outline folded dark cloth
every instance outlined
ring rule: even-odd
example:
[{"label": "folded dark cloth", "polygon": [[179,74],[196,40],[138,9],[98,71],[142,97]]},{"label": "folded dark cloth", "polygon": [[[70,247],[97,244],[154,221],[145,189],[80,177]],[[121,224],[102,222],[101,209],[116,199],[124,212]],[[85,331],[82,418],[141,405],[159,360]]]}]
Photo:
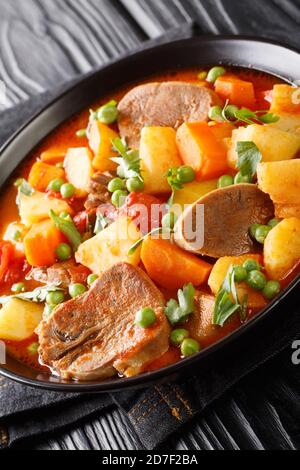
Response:
[{"label": "folded dark cloth", "polygon": [[[62,429],[67,426],[75,424],[105,410],[113,405],[120,407],[128,418],[128,425],[132,427],[146,449],[152,449],[160,445],[174,432],[204,410],[238,382],[240,393],[247,395],[247,391],[250,386],[262,393],[262,382],[276,380],[276,372],[279,377],[284,366],[294,377],[294,386],[292,395],[294,412],[289,422],[290,427],[295,434],[295,423],[299,422],[300,414],[298,394],[300,382],[299,369],[291,363],[292,341],[300,337],[300,322],[299,307],[291,301],[286,302],[273,312],[273,318],[263,322],[254,329],[244,334],[242,342],[236,341],[222,352],[213,356],[212,360],[204,366],[196,368],[190,377],[182,378],[142,390],[110,395],[91,394],[85,395],[48,392],[22,386],[6,379],[0,377],[0,448],[11,446],[25,439]],[[48,102],[67,86],[63,85],[57,89],[34,98],[19,106],[0,115],[0,144],[10,135],[29,117]],[[191,35],[192,26],[188,26],[180,34],[175,30],[162,40]],[[247,374],[251,374],[246,382],[242,380]]]}]

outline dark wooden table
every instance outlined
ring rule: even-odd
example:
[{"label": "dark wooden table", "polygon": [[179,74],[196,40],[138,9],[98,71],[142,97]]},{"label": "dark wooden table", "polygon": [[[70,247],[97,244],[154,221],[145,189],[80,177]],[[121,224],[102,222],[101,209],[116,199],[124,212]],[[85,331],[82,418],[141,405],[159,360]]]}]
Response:
[{"label": "dark wooden table", "polygon": [[[142,42],[157,37],[172,27],[181,25],[196,19],[203,33],[224,34],[248,34],[277,38],[298,47],[300,40],[299,30],[300,16],[299,0],[76,0],[0,0],[0,77],[7,85],[7,106],[11,107],[35,95],[86,72],[135,47]],[[279,404],[261,401],[253,389],[247,398],[240,396],[238,387],[233,391],[228,393],[200,418],[192,423],[166,444],[166,449],[241,449],[294,448],[294,443],[286,431],[283,421],[275,408]],[[137,436],[128,426],[126,419],[118,409],[111,409],[106,413],[73,429],[69,429],[57,436],[32,443],[35,449],[140,449],[141,445]],[[280,390],[283,400],[288,399],[288,391],[282,386]]]}]

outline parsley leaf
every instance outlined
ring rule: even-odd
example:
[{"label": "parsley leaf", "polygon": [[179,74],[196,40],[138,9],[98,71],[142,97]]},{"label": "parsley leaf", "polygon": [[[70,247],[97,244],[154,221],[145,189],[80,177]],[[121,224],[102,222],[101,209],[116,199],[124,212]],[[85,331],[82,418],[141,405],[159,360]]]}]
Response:
[{"label": "parsley leaf", "polygon": [[15,185],[18,189],[18,191],[27,196],[31,196],[34,192],[34,190],[30,185],[27,180],[23,179],[25,178],[19,178],[15,183]]},{"label": "parsley leaf", "polygon": [[262,160],[262,155],[260,151],[254,142],[244,141],[246,142],[238,142],[236,149],[238,156],[238,161],[237,166],[242,174],[243,175],[250,175],[254,177],[257,171],[257,166]]},{"label": "parsley leaf", "polygon": [[95,225],[94,228],[94,234],[98,234],[106,228],[109,224],[109,219],[99,212],[97,212]]},{"label": "parsley leaf", "polygon": [[241,305],[238,299],[237,292],[234,279],[234,268],[232,264],[228,271],[222,286],[217,294],[214,307],[212,324],[218,326],[223,327],[227,320],[235,313],[239,311],[241,316],[242,321],[246,319],[248,299],[246,295]]},{"label": "parsley leaf", "polygon": [[270,124],[278,122],[280,119],[280,117],[275,115],[274,113],[267,113],[261,116],[260,116],[259,120],[265,124]]},{"label": "parsley leaf", "polygon": [[139,152],[135,150],[129,150],[126,144],[119,138],[117,138],[112,140],[113,149],[119,153],[120,157],[114,157],[110,159],[118,164],[121,168],[123,170],[124,176],[127,179],[136,177],[143,181],[141,174],[141,162]]},{"label": "parsley leaf", "polygon": [[168,184],[169,184],[172,190],[172,194],[168,201],[167,206],[172,207],[176,191],[184,188],[184,185],[179,181],[178,176],[178,168],[173,167],[168,170],[167,177]]},{"label": "parsley leaf", "polygon": [[48,293],[52,292],[56,292],[59,291],[64,292],[64,290],[56,286],[52,285],[47,285],[49,286],[39,287],[30,292],[26,292],[9,296],[6,296],[0,297],[0,304],[4,304],[11,300],[13,298],[39,303],[41,303],[45,302]]},{"label": "parsley leaf", "polygon": [[188,316],[194,312],[195,308],[194,295],[195,297],[195,289],[191,283],[185,286],[184,286],[183,290],[179,290],[177,296],[178,294],[178,303],[176,300],[172,299],[168,302],[166,307],[165,307],[164,311],[168,319],[173,326],[186,320]]}]

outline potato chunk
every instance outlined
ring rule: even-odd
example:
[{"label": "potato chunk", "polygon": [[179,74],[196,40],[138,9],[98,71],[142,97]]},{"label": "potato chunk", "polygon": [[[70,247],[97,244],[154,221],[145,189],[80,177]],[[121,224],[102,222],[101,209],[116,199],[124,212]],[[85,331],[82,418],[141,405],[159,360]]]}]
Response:
[{"label": "potato chunk", "polygon": [[274,86],[273,91],[272,101],[271,108],[271,112],[277,113],[279,112],[296,113],[300,113],[300,88],[293,87],[289,85],[285,84],[278,84]]},{"label": "potato chunk", "polygon": [[93,165],[94,168],[102,172],[115,170],[117,166],[111,159],[112,157],[116,157],[117,153],[112,150],[112,141],[118,137],[118,134],[108,126],[93,118],[90,122],[87,133],[89,141],[89,145],[94,154]]},{"label": "potato chunk", "polygon": [[183,189],[176,191],[174,199],[174,204],[178,204],[183,207],[186,205],[193,204],[202,197],[211,192],[217,188],[218,179],[212,179],[212,180],[200,182],[196,181],[188,184],[185,184]]},{"label": "potato chunk", "polygon": [[[248,259],[253,259],[261,263],[262,259],[261,255],[249,254],[236,257],[223,257],[218,260],[214,266],[209,277],[208,284],[213,294],[216,296],[223,283],[227,273],[231,265],[241,265]],[[248,304],[250,308],[259,309],[265,308],[266,302],[264,298],[261,293],[253,289],[243,282],[244,283],[237,284],[237,291],[239,299],[242,302],[245,296],[248,295]]]},{"label": "potato chunk", "polygon": [[19,194],[19,211],[21,219],[21,223],[26,226],[30,226],[43,220],[49,218],[49,213],[51,209],[56,213],[60,214],[58,213],[65,211],[72,215],[72,210],[69,205],[65,201],[55,198],[49,198],[46,194],[36,191],[30,197],[22,193]]},{"label": "potato chunk", "polygon": [[258,165],[257,176],[258,174],[258,183],[261,190],[269,194],[273,202],[281,204],[291,204],[296,205],[300,204],[300,159],[295,159],[287,161],[277,162],[262,163]]},{"label": "potato chunk", "polygon": [[140,248],[138,248],[132,256],[127,255],[131,246],[143,236],[129,217],[120,217],[114,223],[94,237],[80,245],[76,255],[76,261],[87,267],[94,273],[100,275],[114,265],[120,262],[126,262],[136,266],[140,263]]},{"label": "potato chunk", "polygon": [[172,167],[180,167],[182,164],[176,145],[176,133],[174,129],[167,127],[144,127],[141,136],[140,149],[141,167],[145,185],[145,192],[149,194],[166,193],[170,193],[171,189],[167,181],[167,172]]},{"label": "potato chunk", "polygon": [[278,122],[271,124],[268,125],[272,127],[279,129],[286,132],[294,133],[299,135],[300,133],[300,111],[298,114],[286,113],[276,113],[276,115],[280,118]]},{"label": "potato chunk", "polygon": [[77,190],[77,196],[85,196],[87,193],[90,180],[93,173],[92,162],[93,157],[91,151],[86,147],[82,147],[80,148],[70,148],[67,152],[64,161],[64,166],[66,174],[68,181],[74,185]]},{"label": "potato chunk", "polygon": [[238,141],[250,141],[256,144],[263,156],[262,162],[271,162],[289,160],[297,156],[297,155],[300,150],[300,135],[293,134],[267,125],[262,125],[254,124],[247,127],[242,127],[234,131],[232,135],[232,141],[227,155],[228,161],[228,165],[232,168],[236,169],[237,165],[238,157],[236,149]]},{"label": "potato chunk", "polygon": [[274,228],[271,231],[268,235],[264,245],[264,262],[268,276],[276,280],[281,280],[289,273],[300,259],[300,219],[296,218],[289,218],[291,219],[286,219],[281,222]]},{"label": "potato chunk", "polygon": [[14,298],[13,298],[7,302],[0,311],[0,339],[11,341],[22,341],[31,337],[42,319],[44,307],[43,305]]}]

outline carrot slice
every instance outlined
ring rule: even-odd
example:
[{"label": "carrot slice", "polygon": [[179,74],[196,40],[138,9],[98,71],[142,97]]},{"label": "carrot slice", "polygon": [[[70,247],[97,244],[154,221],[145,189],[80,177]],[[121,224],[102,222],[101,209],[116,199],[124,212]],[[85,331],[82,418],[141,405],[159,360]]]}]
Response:
[{"label": "carrot slice", "polygon": [[33,225],[27,234],[24,239],[24,246],[26,259],[31,266],[50,266],[55,263],[57,258],[55,250],[59,244],[65,241],[64,237],[51,220],[46,220],[44,221]]},{"label": "carrot slice", "polygon": [[237,77],[233,76],[223,76],[218,78],[215,84],[215,90],[217,94],[225,100],[229,99],[231,103],[240,106],[254,108],[256,100],[254,87],[252,83],[242,80]]},{"label": "carrot slice", "polygon": [[37,190],[42,192],[46,191],[48,187],[50,182],[55,179],[63,179],[65,174],[63,168],[58,168],[52,165],[50,165],[41,161],[37,161],[32,167],[29,176],[28,181],[31,186]]},{"label": "carrot slice", "polygon": [[211,265],[197,257],[181,249],[167,240],[159,239],[155,239],[148,237],[143,243],[141,253],[141,258],[148,274],[154,282],[167,289],[178,289],[191,282],[195,286],[199,286],[207,281],[212,268]]}]

